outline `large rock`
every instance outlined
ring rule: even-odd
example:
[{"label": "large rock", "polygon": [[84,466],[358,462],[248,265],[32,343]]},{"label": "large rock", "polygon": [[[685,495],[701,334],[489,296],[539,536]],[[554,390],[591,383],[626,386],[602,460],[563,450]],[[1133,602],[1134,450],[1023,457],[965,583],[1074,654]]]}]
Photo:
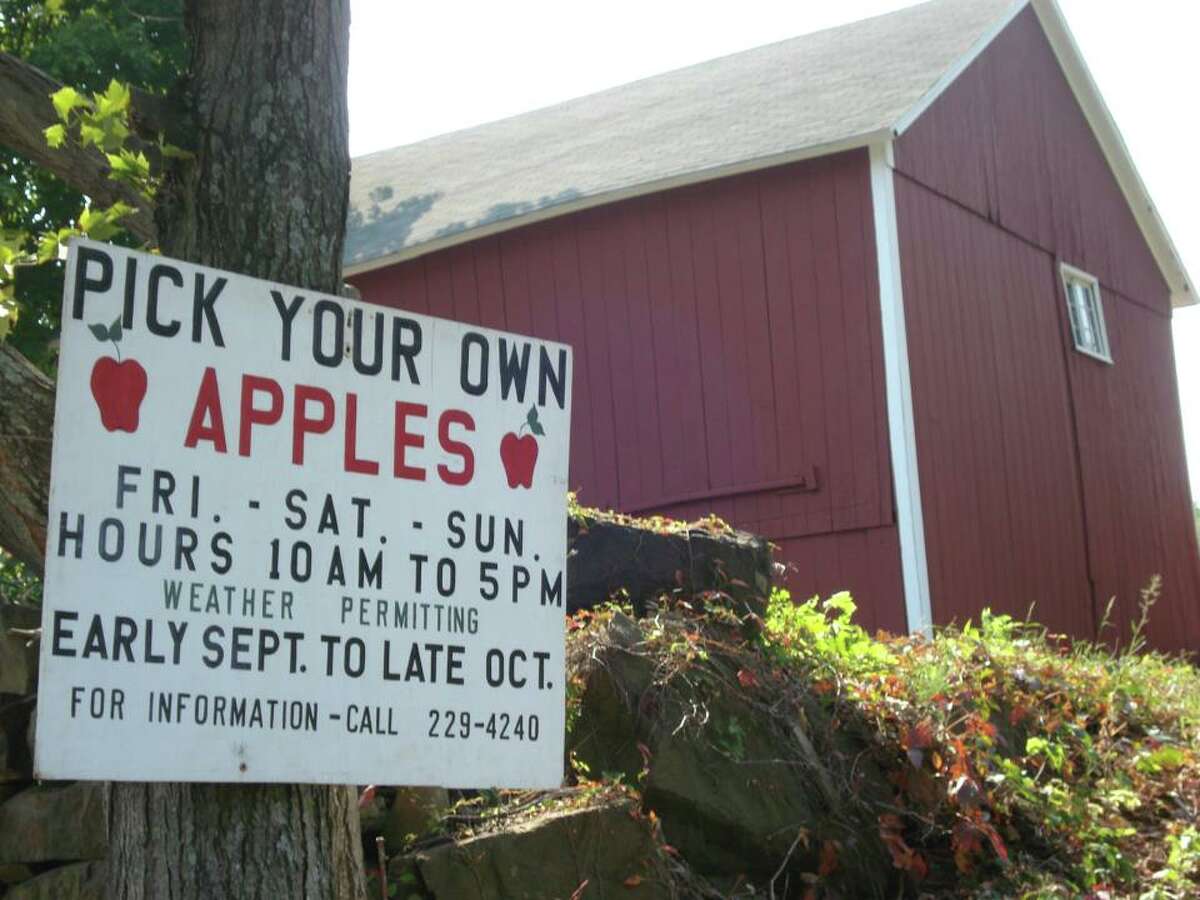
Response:
[{"label": "large rock", "polygon": [[0,805],[0,863],[33,863],[104,859],[108,848],[108,791],[106,783],[76,782],[63,785],[37,785],[27,788]]},{"label": "large rock", "polygon": [[761,616],[771,582],[772,560],[768,541],[745,532],[663,524],[661,528],[624,517],[583,512],[568,519],[567,605],[570,612],[593,608],[624,590],[640,614],[648,601],[665,592],[690,597],[718,591],[730,598],[738,614],[752,613]]},{"label": "large rock", "polygon": [[26,633],[41,627],[40,609],[8,603],[0,603],[0,694],[26,696],[34,693],[36,689],[38,654],[37,643]]},{"label": "large rock", "polygon": [[[705,876],[720,879],[738,875],[763,888],[778,871],[797,885],[799,877],[824,871],[821,882],[846,897],[895,895],[895,873],[879,835],[877,816],[892,797],[891,786],[873,759],[866,731],[845,719],[836,723],[822,704],[792,681],[776,697],[765,687],[752,691],[739,684],[739,657],[721,658],[719,646],[708,647],[703,665],[682,662],[692,626],[660,616],[651,627],[616,615],[601,638],[586,646],[583,696],[568,744],[593,773],[614,772],[642,782],[644,807],[660,816],[665,841],[677,848],[692,867]],[[651,628],[660,632],[652,641],[644,639]]]},{"label": "large rock", "polygon": [[620,800],[581,810],[544,814],[525,824],[419,853],[413,858],[397,861],[397,873],[415,864],[428,896],[443,900],[567,900],[587,881],[581,897],[591,900],[657,900],[671,896],[668,886],[656,875],[657,849],[650,822],[637,814],[636,805],[630,800]]},{"label": "large rock", "polygon": [[56,868],[13,887],[4,896],[5,900],[106,900],[104,891],[102,863],[82,862]]}]

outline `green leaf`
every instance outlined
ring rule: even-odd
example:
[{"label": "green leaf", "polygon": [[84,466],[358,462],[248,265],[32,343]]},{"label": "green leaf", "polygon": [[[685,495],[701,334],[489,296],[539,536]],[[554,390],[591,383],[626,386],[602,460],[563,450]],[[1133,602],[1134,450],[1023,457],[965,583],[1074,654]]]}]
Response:
[{"label": "green leaf", "polygon": [[97,115],[101,117],[108,117],[123,113],[130,107],[131,93],[128,86],[112,78],[106,91],[102,94],[94,94]]},{"label": "green leaf", "polygon": [[75,228],[63,228],[55,232],[46,232],[39,236],[35,263],[40,264],[58,259],[62,243],[69,238],[81,234]]},{"label": "green leaf", "polygon": [[531,407],[527,415],[526,423],[530,431],[534,434],[540,436],[544,436],[545,432],[540,423],[536,405]]},{"label": "green leaf", "polygon": [[120,316],[112,322],[108,329],[108,338],[114,342],[120,342],[123,332]]},{"label": "green leaf", "polygon": [[69,86],[64,86],[51,95],[52,102],[60,119],[64,122],[68,121],[71,112],[78,107],[90,107],[90,101],[73,88]]},{"label": "green leaf", "polygon": [[78,221],[79,229],[87,236],[97,240],[107,240],[114,236],[122,230],[119,220],[133,211],[133,207],[119,201],[106,209],[85,208],[80,214]]},{"label": "green leaf", "polygon": [[66,138],[66,129],[63,124],[59,123],[50,126],[44,129],[45,138],[49,147],[54,148],[60,147],[64,142]]},{"label": "green leaf", "polygon": [[158,144],[160,153],[164,159],[174,158],[179,159],[192,159],[194,154],[182,148],[167,142],[160,135]]},{"label": "green leaf", "polygon": [[93,145],[98,146],[103,146],[105,139],[105,133],[103,129],[94,125],[87,123],[80,123],[80,144],[85,147]]},{"label": "green leaf", "polygon": [[106,342],[110,339],[109,330],[105,325],[97,323],[88,326],[89,329],[98,340]]},{"label": "green leaf", "polygon": [[857,610],[857,606],[853,601],[849,592],[841,592],[832,596],[825,601],[825,607],[836,611],[841,614],[840,618],[844,618],[848,621]]}]

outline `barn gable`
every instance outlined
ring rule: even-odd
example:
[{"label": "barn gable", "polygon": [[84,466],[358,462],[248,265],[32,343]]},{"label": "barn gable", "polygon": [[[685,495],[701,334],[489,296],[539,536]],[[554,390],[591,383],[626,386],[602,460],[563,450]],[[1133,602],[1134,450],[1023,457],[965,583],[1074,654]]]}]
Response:
[{"label": "barn gable", "polygon": [[1162,312],[1169,310],[1170,290],[1101,145],[1071,87],[1033,6],[1026,7],[916,120],[896,141],[896,168],[905,175],[967,207],[1002,228],[1096,275],[1106,286]]},{"label": "barn gable", "polygon": [[[1172,289],[1094,128],[1035,6],[1025,8],[914,121],[895,143],[895,189],[914,426],[910,443],[918,464],[932,619],[964,619],[977,613],[977,589],[986,584],[992,607],[1021,616],[1035,603],[1037,619],[1055,631],[1095,634],[1110,599],[1117,601],[1109,617],[1120,635],[1139,617],[1139,594],[1155,574],[1164,576],[1163,599],[1150,621],[1150,638],[1157,648],[1194,649],[1200,641],[1200,571],[1188,505],[1188,484],[1170,335]],[[1074,350],[1060,270],[1064,263],[1096,276],[1111,346],[1111,365]]]}]

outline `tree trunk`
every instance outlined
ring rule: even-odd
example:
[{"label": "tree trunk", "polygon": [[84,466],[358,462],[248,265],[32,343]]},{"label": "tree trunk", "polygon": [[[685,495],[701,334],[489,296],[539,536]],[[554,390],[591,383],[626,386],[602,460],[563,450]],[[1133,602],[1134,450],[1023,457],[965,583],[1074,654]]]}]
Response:
[{"label": "tree trunk", "polygon": [[[161,250],[167,255],[336,294],[340,280],[349,173],[346,85],[349,20],[349,0],[188,0],[185,13],[193,52],[186,95],[191,133],[184,138],[195,157],[175,163],[157,200],[156,216]],[[357,806],[352,789],[293,785],[243,786],[115,783],[112,790],[108,895],[116,900],[208,900],[212,898],[355,898],[364,894]]]},{"label": "tree trunk", "polygon": [[54,384],[11,346],[0,344],[0,545],[38,572],[42,570],[47,521],[50,466],[51,427],[54,411]]}]

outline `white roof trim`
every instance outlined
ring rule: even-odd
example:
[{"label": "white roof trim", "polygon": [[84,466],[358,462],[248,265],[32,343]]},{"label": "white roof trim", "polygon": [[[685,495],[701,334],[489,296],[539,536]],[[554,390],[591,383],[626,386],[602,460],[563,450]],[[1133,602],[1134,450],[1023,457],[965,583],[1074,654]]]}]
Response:
[{"label": "white roof trim", "polygon": [[633,198],[685,186],[767,169],[805,160],[871,146],[892,139],[892,129],[884,129],[784,153],[751,159],[732,164],[692,172],[593,195],[539,209],[405,248],[396,252],[355,264],[345,264],[343,274],[349,277],[429,254],[444,249],[549,219]]},{"label": "white roof trim", "polygon": [[1192,281],[1172,240],[1134,164],[1123,138],[1094,81],[1056,0],[1020,0],[1009,14],[960,60],[894,128],[898,138],[925,112],[1026,6],[1032,6],[1078,103],[1100,145],[1101,149],[1170,290],[1172,306],[1179,308],[1198,303]]}]

